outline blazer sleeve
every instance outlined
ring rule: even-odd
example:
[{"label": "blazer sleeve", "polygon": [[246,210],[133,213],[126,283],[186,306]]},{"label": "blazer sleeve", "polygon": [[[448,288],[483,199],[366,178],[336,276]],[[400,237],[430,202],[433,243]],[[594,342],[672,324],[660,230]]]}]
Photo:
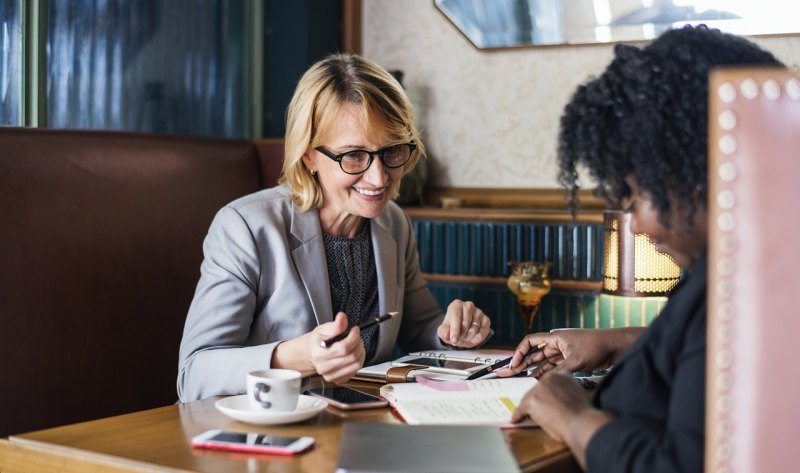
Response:
[{"label": "blazer sleeve", "polygon": [[256,311],[258,282],[260,277],[259,255],[251,230],[238,212],[229,206],[219,211],[211,225],[203,245],[204,259],[201,266],[201,276],[186,319],[183,336],[180,347],[177,389],[180,401],[185,402],[216,395],[227,395],[243,393],[245,389],[245,372],[268,367],[275,347],[279,342],[250,346],[245,346]]},{"label": "blazer sleeve", "polygon": [[404,352],[445,349],[437,335],[437,330],[444,318],[444,314],[430,290],[420,268],[417,246],[410,219],[405,212],[401,212],[403,223],[403,230],[399,245],[402,250],[405,268],[405,276],[404,308],[403,319],[397,343]]},{"label": "blazer sleeve", "polygon": [[[621,416],[600,429],[591,439],[586,452],[588,471],[646,472],[651,473],[684,472],[703,471],[705,392],[705,308],[700,316],[694,317],[687,330],[682,349],[676,361],[676,369],[671,382],[670,399],[665,422],[636,416]],[[648,380],[639,380],[647,385]]]}]

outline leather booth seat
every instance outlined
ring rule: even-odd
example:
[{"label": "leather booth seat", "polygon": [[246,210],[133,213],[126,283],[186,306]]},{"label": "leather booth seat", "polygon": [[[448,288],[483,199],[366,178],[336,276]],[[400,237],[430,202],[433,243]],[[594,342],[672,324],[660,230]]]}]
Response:
[{"label": "leather booth seat", "polygon": [[283,148],[280,140],[258,142],[111,132],[0,128],[0,436],[176,403],[178,350],[185,318],[199,275],[203,240],[215,211],[234,198],[274,185],[281,168]]}]

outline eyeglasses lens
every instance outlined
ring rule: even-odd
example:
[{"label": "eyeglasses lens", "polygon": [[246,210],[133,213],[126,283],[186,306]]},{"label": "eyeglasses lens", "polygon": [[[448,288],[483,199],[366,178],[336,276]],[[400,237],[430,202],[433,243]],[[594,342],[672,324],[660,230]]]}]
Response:
[{"label": "eyeglasses lens", "polygon": [[357,173],[365,170],[369,162],[369,157],[368,153],[361,151],[353,151],[342,156],[340,163],[341,166],[344,171],[350,173]]},{"label": "eyeglasses lens", "polygon": [[397,145],[383,149],[383,163],[390,168],[398,167],[404,164],[410,158],[411,150],[410,146],[406,145]]},{"label": "eyeglasses lens", "polygon": [[[373,154],[377,154],[380,156],[384,166],[391,168],[396,168],[405,164],[410,158],[412,150],[411,146],[404,144],[385,148]],[[359,173],[365,171],[370,163],[370,156],[368,152],[364,151],[353,151],[342,156],[340,163],[343,170],[348,173]]]}]

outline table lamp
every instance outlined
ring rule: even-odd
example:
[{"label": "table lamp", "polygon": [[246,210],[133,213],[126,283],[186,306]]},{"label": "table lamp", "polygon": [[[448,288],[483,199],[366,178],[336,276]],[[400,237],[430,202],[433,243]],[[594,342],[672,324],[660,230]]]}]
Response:
[{"label": "table lamp", "polygon": [[608,294],[626,296],[664,296],[676,285],[680,278],[680,268],[671,257],[658,251],[647,235],[633,233],[630,228],[631,214],[619,211],[606,211],[604,215],[604,263],[602,292]]},{"label": "table lamp", "polygon": [[601,325],[614,326],[647,325],[658,313],[666,301],[666,295],[680,280],[681,270],[671,257],[658,251],[647,235],[633,233],[630,226],[631,214],[620,211],[606,211],[604,215],[604,255],[603,278],[601,298],[601,312],[607,312],[600,317],[609,319]]}]

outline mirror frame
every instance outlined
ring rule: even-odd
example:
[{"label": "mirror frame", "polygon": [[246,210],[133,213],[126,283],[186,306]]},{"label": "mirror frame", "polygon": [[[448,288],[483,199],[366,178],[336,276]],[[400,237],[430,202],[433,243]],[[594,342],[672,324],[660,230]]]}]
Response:
[{"label": "mirror frame", "polygon": [[[480,50],[615,43],[651,40],[667,30],[688,25],[705,24],[709,27],[744,36],[795,35],[800,34],[800,6],[782,4],[781,0],[760,0],[755,7],[746,0],[663,0],[433,0],[434,7],[475,47]],[[698,5],[709,8],[698,12]]]}]

